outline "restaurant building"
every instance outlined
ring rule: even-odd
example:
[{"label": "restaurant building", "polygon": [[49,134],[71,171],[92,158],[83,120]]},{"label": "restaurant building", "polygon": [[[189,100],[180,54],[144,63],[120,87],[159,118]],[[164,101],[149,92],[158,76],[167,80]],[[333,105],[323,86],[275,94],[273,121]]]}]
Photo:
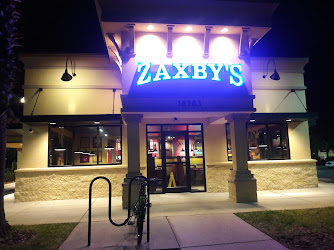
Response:
[{"label": "restaurant building", "polygon": [[[257,190],[288,189],[318,187],[315,161],[311,159],[308,124],[313,115],[306,111],[306,102],[303,69],[308,60],[304,58],[254,58],[250,56],[251,49],[271,28],[271,16],[278,4],[274,1],[238,1],[234,2],[216,1],[161,1],[147,2],[128,0],[112,4],[108,1],[98,0],[96,6],[108,55],[69,54],[26,54],[22,56],[25,66],[23,134],[22,158],[16,172],[16,185],[15,200],[22,201],[87,198],[90,181],[97,176],[105,176],[112,181],[112,196],[122,196],[125,204],[129,179],[139,174],[163,179],[152,187],[152,193],[186,192],[229,192],[230,198],[237,202],[257,202]],[[93,194],[97,197],[107,197],[107,183],[97,181]]]}]

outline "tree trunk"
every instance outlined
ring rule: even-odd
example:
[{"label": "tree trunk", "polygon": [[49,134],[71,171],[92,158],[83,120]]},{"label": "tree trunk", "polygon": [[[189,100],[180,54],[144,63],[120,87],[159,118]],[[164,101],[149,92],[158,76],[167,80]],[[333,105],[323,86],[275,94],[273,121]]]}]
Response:
[{"label": "tree trunk", "polygon": [[6,111],[0,115],[0,237],[3,238],[7,235],[8,231],[9,233],[10,226],[7,222],[5,217],[4,204],[4,179],[5,166],[6,148],[6,129],[7,117],[7,113]]}]

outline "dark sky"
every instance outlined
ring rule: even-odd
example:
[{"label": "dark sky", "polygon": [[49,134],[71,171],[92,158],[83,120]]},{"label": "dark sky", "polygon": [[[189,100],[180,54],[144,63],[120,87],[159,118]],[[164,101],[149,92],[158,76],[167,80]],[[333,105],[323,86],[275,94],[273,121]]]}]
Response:
[{"label": "dark sky", "polygon": [[[331,7],[322,1],[300,1],[291,0],[282,2],[273,15],[273,28],[253,49],[252,56],[282,57],[309,57],[310,61],[306,68],[305,83],[308,88],[307,93],[308,109],[312,112],[318,112],[322,122],[327,122],[332,120],[334,104],[333,91],[334,81],[330,78],[331,68],[330,52],[333,46],[329,47],[329,43],[333,43],[330,31],[334,28],[333,13],[329,11]],[[23,4],[24,10],[24,52],[65,53],[107,53],[102,36],[93,0],[42,0],[24,0]]]}]

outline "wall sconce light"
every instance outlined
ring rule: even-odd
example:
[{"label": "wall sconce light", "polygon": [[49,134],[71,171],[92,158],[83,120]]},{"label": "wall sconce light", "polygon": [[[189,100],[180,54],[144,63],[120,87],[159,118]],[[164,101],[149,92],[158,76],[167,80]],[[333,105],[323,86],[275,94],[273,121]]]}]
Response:
[{"label": "wall sconce light", "polygon": [[[73,77],[77,76],[76,75],[75,70],[75,63],[73,63],[71,58],[69,57],[67,57],[66,62],[66,66],[65,71],[61,78],[62,81],[70,81],[72,78],[72,76],[73,74]],[[70,75],[68,72],[67,67],[67,63],[69,59],[71,63],[71,68],[72,74],[72,75]]]},{"label": "wall sconce light", "polygon": [[271,59],[271,60],[268,61],[267,66],[267,72],[264,76],[263,74],[263,78],[267,78],[266,77],[268,74],[268,68],[270,61],[273,61],[275,67],[274,72],[270,77],[272,80],[280,80],[280,77],[276,69],[276,65],[275,61]]}]

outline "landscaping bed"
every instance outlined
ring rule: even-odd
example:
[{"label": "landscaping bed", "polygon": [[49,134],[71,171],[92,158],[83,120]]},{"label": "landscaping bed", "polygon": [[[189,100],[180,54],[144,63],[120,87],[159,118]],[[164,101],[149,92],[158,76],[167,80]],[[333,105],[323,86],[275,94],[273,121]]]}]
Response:
[{"label": "landscaping bed", "polygon": [[272,238],[290,249],[334,249],[334,207],[328,207],[326,208],[294,210],[270,211],[259,212],[239,213],[235,214],[248,223],[252,225]]},{"label": "landscaping bed", "polygon": [[78,223],[63,223],[61,224],[54,224],[32,225],[28,225],[12,226],[10,233],[6,239],[0,239],[0,249],[58,249],[60,246],[66,239],[73,230]]}]

